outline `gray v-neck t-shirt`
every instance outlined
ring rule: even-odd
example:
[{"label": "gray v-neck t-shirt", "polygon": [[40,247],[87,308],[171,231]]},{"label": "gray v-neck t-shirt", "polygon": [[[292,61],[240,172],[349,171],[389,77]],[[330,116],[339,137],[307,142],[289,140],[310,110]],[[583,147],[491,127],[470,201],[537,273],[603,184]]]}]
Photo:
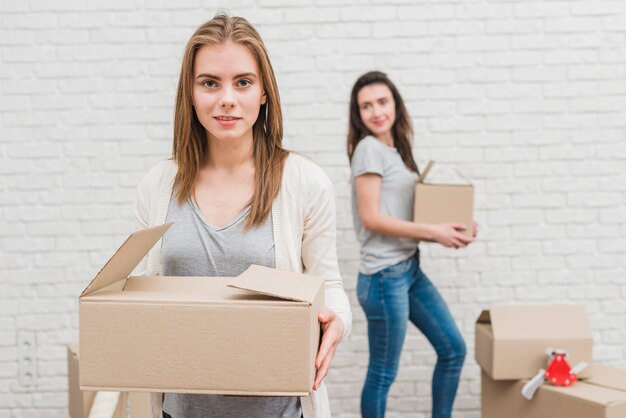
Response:
[{"label": "gray v-neck t-shirt", "polygon": [[[193,198],[184,201],[182,205],[178,204],[173,194],[170,200],[166,222],[175,222],[165,235],[162,242],[163,276],[238,276],[252,264],[275,268],[275,250],[271,212],[262,225],[246,230],[245,226],[250,207],[246,208],[226,225],[220,228],[209,225]],[[236,418],[247,416],[274,418],[300,418],[302,414],[299,397],[265,397],[166,393],[163,410],[174,418],[193,418],[197,417]]]},{"label": "gray v-neck t-shirt", "polygon": [[355,231],[361,245],[359,271],[363,274],[371,275],[383,269],[391,266],[412,256],[416,252],[418,244],[414,239],[386,235],[367,230],[362,224],[358,210],[354,180],[358,176],[369,173],[380,175],[382,179],[379,208],[380,212],[398,219],[409,221],[413,221],[415,187],[418,177],[417,173],[410,171],[404,163],[397,149],[384,144],[372,136],[368,136],[360,141],[354,151],[351,162],[352,198],[352,211]]}]

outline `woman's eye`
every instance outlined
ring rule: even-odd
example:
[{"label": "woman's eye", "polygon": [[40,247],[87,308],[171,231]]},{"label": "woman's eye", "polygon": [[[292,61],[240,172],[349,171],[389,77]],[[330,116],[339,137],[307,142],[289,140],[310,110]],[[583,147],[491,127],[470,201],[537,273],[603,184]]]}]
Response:
[{"label": "woman's eye", "polygon": [[251,85],[251,81],[250,81],[246,79],[243,79],[238,81],[238,85],[241,87],[246,87],[250,85]]},{"label": "woman's eye", "polygon": [[215,81],[211,80],[207,80],[202,83],[202,84],[204,87],[211,88],[215,87],[216,85]]}]

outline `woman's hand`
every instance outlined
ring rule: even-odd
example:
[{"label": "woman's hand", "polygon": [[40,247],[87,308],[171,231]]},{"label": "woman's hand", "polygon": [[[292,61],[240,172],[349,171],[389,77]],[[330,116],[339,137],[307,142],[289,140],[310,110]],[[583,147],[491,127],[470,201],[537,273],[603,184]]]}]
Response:
[{"label": "woman's hand", "polygon": [[[446,223],[444,224],[436,224],[432,225],[432,240],[446,247],[453,248],[460,248],[464,247],[472,242],[473,238],[465,236],[462,232],[467,229],[464,224],[454,223]],[[475,223],[473,227],[475,228]]]},{"label": "woman's hand", "polygon": [[334,311],[328,309],[324,309],[318,313],[318,318],[322,326],[322,341],[315,362],[315,366],[317,370],[313,387],[314,391],[318,389],[321,383],[327,374],[334,356],[335,351],[344,331],[344,325],[341,319],[337,317]]}]

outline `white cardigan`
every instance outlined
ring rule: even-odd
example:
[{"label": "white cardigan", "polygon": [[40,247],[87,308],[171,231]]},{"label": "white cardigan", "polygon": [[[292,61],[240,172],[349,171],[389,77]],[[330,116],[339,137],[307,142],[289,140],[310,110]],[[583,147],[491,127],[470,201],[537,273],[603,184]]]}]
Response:
[{"label": "white cardigan", "polygon": [[[286,161],[280,191],[272,204],[273,228],[275,247],[276,268],[326,277],[325,294],[326,307],[334,311],[344,324],[343,340],[350,332],[352,319],[349,301],[344,291],[338,265],[336,250],[336,218],[333,186],[326,174],[317,165],[300,155],[291,153]],[[155,165],[141,181],[137,190],[135,215],[138,228],[144,229],[165,223],[174,180],[177,170],[176,164],[171,159]],[[330,418],[330,411],[326,389],[323,383],[311,396],[301,398],[302,407],[304,418]],[[162,271],[161,240],[152,249],[134,274],[160,275]],[[162,396],[152,396],[153,418],[162,417]]]}]

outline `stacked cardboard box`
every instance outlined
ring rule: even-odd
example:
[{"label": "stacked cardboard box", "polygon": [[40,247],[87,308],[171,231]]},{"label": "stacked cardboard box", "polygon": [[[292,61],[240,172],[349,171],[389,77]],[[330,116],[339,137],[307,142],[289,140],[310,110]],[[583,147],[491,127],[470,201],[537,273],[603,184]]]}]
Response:
[{"label": "stacked cardboard box", "polygon": [[[626,418],[626,371],[612,368],[592,363],[592,339],[586,315],[583,306],[567,305],[550,305],[546,306],[497,306],[482,312],[476,323],[475,346],[476,359],[482,369],[481,380],[481,390],[482,418]],[[565,349],[568,353],[567,361],[572,366],[583,361],[591,365],[580,374],[582,380],[569,387],[559,387],[544,383],[530,401],[521,395],[522,386],[540,370],[547,366],[545,350],[549,348]]]},{"label": "stacked cardboard box", "polygon": [[318,314],[324,305],[324,278],[255,266],[235,278],[177,277],[129,277],[134,268],[169,228],[169,224],[133,233],[83,292],[79,300],[79,323],[81,354],[80,385],[83,390],[117,390],[147,392],[211,393],[245,395],[303,396],[312,391],[320,332]]}]

